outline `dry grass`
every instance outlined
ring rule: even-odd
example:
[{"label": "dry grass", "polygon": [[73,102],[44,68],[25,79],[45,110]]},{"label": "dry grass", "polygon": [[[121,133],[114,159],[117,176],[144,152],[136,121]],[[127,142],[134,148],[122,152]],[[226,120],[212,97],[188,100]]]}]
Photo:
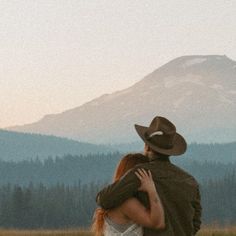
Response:
[{"label": "dry grass", "polygon": [[203,227],[197,235],[198,236],[236,236],[236,227],[229,227],[225,228],[215,227]]},{"label": "dry grass", "polygon": [[84,230],[80,230],[76,229],[78,230],[0,230],[0,236],[92,236],[92,234],[88,231]]},{"label": "dry grass", "polygon": [[[73,229],[69,230],[0,230],[0,236],[91,236],[93,235],[89,231],[76,229],[72,230]],[[215,227],[211,228],[207,227],[209,228],[204,228],[196,235],[199,236],[236,236],[236,227],[223,228],[219,228]]]}]

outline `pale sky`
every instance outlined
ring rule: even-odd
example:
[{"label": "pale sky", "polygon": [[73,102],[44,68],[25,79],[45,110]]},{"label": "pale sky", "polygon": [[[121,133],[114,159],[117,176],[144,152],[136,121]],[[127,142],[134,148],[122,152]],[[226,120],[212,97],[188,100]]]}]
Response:
[{"label": "pale sky", "polygon": [[143,1],[135,0],[6,0],[0,0],[0,128],[34,122],[40,119],[46,114],[58,113],[78,106],[105,93],[109,93],[129,87],[160,66],[178,56],[194,54],[215,54],[226,55],[236,61],[236,0],[147,0]]}]

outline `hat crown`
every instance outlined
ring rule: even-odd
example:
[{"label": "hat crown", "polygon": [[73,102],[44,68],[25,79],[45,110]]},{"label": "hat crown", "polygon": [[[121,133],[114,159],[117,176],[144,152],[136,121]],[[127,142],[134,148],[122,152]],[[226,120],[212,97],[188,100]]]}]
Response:
[{"label": "hat crown", "polygon": [[149,127],[148,128],[147,133],[150,135],[152,132],[161,131],[165,134],[170,134],[168,135],[174,134],[176,133],[176,129],[175,125],[165,118],[163,117],[155,117],[152,121]]},{"label": "hat crown", "polygon": [[155,144],[162,148],[164,148],[168,149],[173,147],[173,143],[175,136],[176,132],[176,128],[174,124],[172,123],[167,119],[163,117],[155,117],[152,121],[145,134],[146,138]]}]

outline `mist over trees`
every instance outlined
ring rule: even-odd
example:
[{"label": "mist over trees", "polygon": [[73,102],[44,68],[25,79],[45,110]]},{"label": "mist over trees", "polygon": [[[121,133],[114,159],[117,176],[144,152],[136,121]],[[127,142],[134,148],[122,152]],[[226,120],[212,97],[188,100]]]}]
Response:
[{"label": "mist over trees", "polygon": [[[111,181],[115,168],[117,164],[124,154],[117,152],[113,153],[80,155],[80,156],[70,154],[55,158],[49,157],[44,160],[37,159],[17,162],[13,162],[0,161],[0,185],[10,183],[12,184],[27,185],[30,181],[35,184],[42,183],[45,185],[54,185],[58,183],[63,183],[67,185],[72,185],[76,183],[80,180],[84,184],[96,181]],[[204,153],[201,149],[199,145],[195,152],[192,151],[192,157],[171,157],[171,160],[179,166],[190,172],[200,183],[209,179],[218,179],[223,177],[227,173],[236,169],[236,162],[223,163],[218,161],[201,161],[200,157],[198,158],[198,152],[204,156],[210,155],[206,152]],[[234,155],[226,153],[220,152],[220,151],[214,155],[219,159],[227,159],[228,155]],[[218,145],[212,145],[211,148],[213,149],[218,147]],[[206,149],[204,145],[202,149]]]},{"label": "mist over trees", "polygon": [[[126,143],[114,145],[97,145],[88,143],[80,142],[66,138],[49,135],[22,133],[3,130],[0,129],[0,160],[5,161],[13,161],[17,162],[27,160],[34,160],[37,158],[42,161],[48,158],[49,156],[54,159],[58,156],[60,157],[64,155],[83,156],[91,154],[95,155],[105,153],[103,154],[119,151],[120,153],[135,152],[139,152],[143,150],[143,143],[141,142]],[[225,163],[233,162],[236,160],[235,156],[236,150],[236,141],[231,143],[217,144],[201,144],[193,143],[188,145],[187,151],[181,158],[175,157],[171,158],[174,160],[192,159],[198,161],[217,161]]]}]

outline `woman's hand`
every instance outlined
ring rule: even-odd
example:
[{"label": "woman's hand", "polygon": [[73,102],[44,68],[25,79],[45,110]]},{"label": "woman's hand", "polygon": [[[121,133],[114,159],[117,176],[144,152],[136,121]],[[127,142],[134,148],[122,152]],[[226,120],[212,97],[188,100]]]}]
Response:
[{"label": "woman's hand", "polygon": [[137,177],[138,177],[141,182],[141,184],[138,190],[148,192],[156,191],[155,185],[153,181],[151,171],[149,170],[147,171],[141,168],[142,169],[138,169],[135,173]]},{"label": "woman's hand", "polygon": [[160,199],[157,191],[156,190],[154,182],[152,178],[152,175],[150,170],[147,171],[141,168],[136,170],[135,173],[136,177],[137,176],[141,183],[141,184],[138,190],[147,192],[149,198],[150,208],[145,208],[138,199],[134,198],[130,198],[125,201],[122,205],[122,209],[123,213],[136,223],[149,228],[162,229],[166,228],[165,227],[165,219],[164,210]]}]

